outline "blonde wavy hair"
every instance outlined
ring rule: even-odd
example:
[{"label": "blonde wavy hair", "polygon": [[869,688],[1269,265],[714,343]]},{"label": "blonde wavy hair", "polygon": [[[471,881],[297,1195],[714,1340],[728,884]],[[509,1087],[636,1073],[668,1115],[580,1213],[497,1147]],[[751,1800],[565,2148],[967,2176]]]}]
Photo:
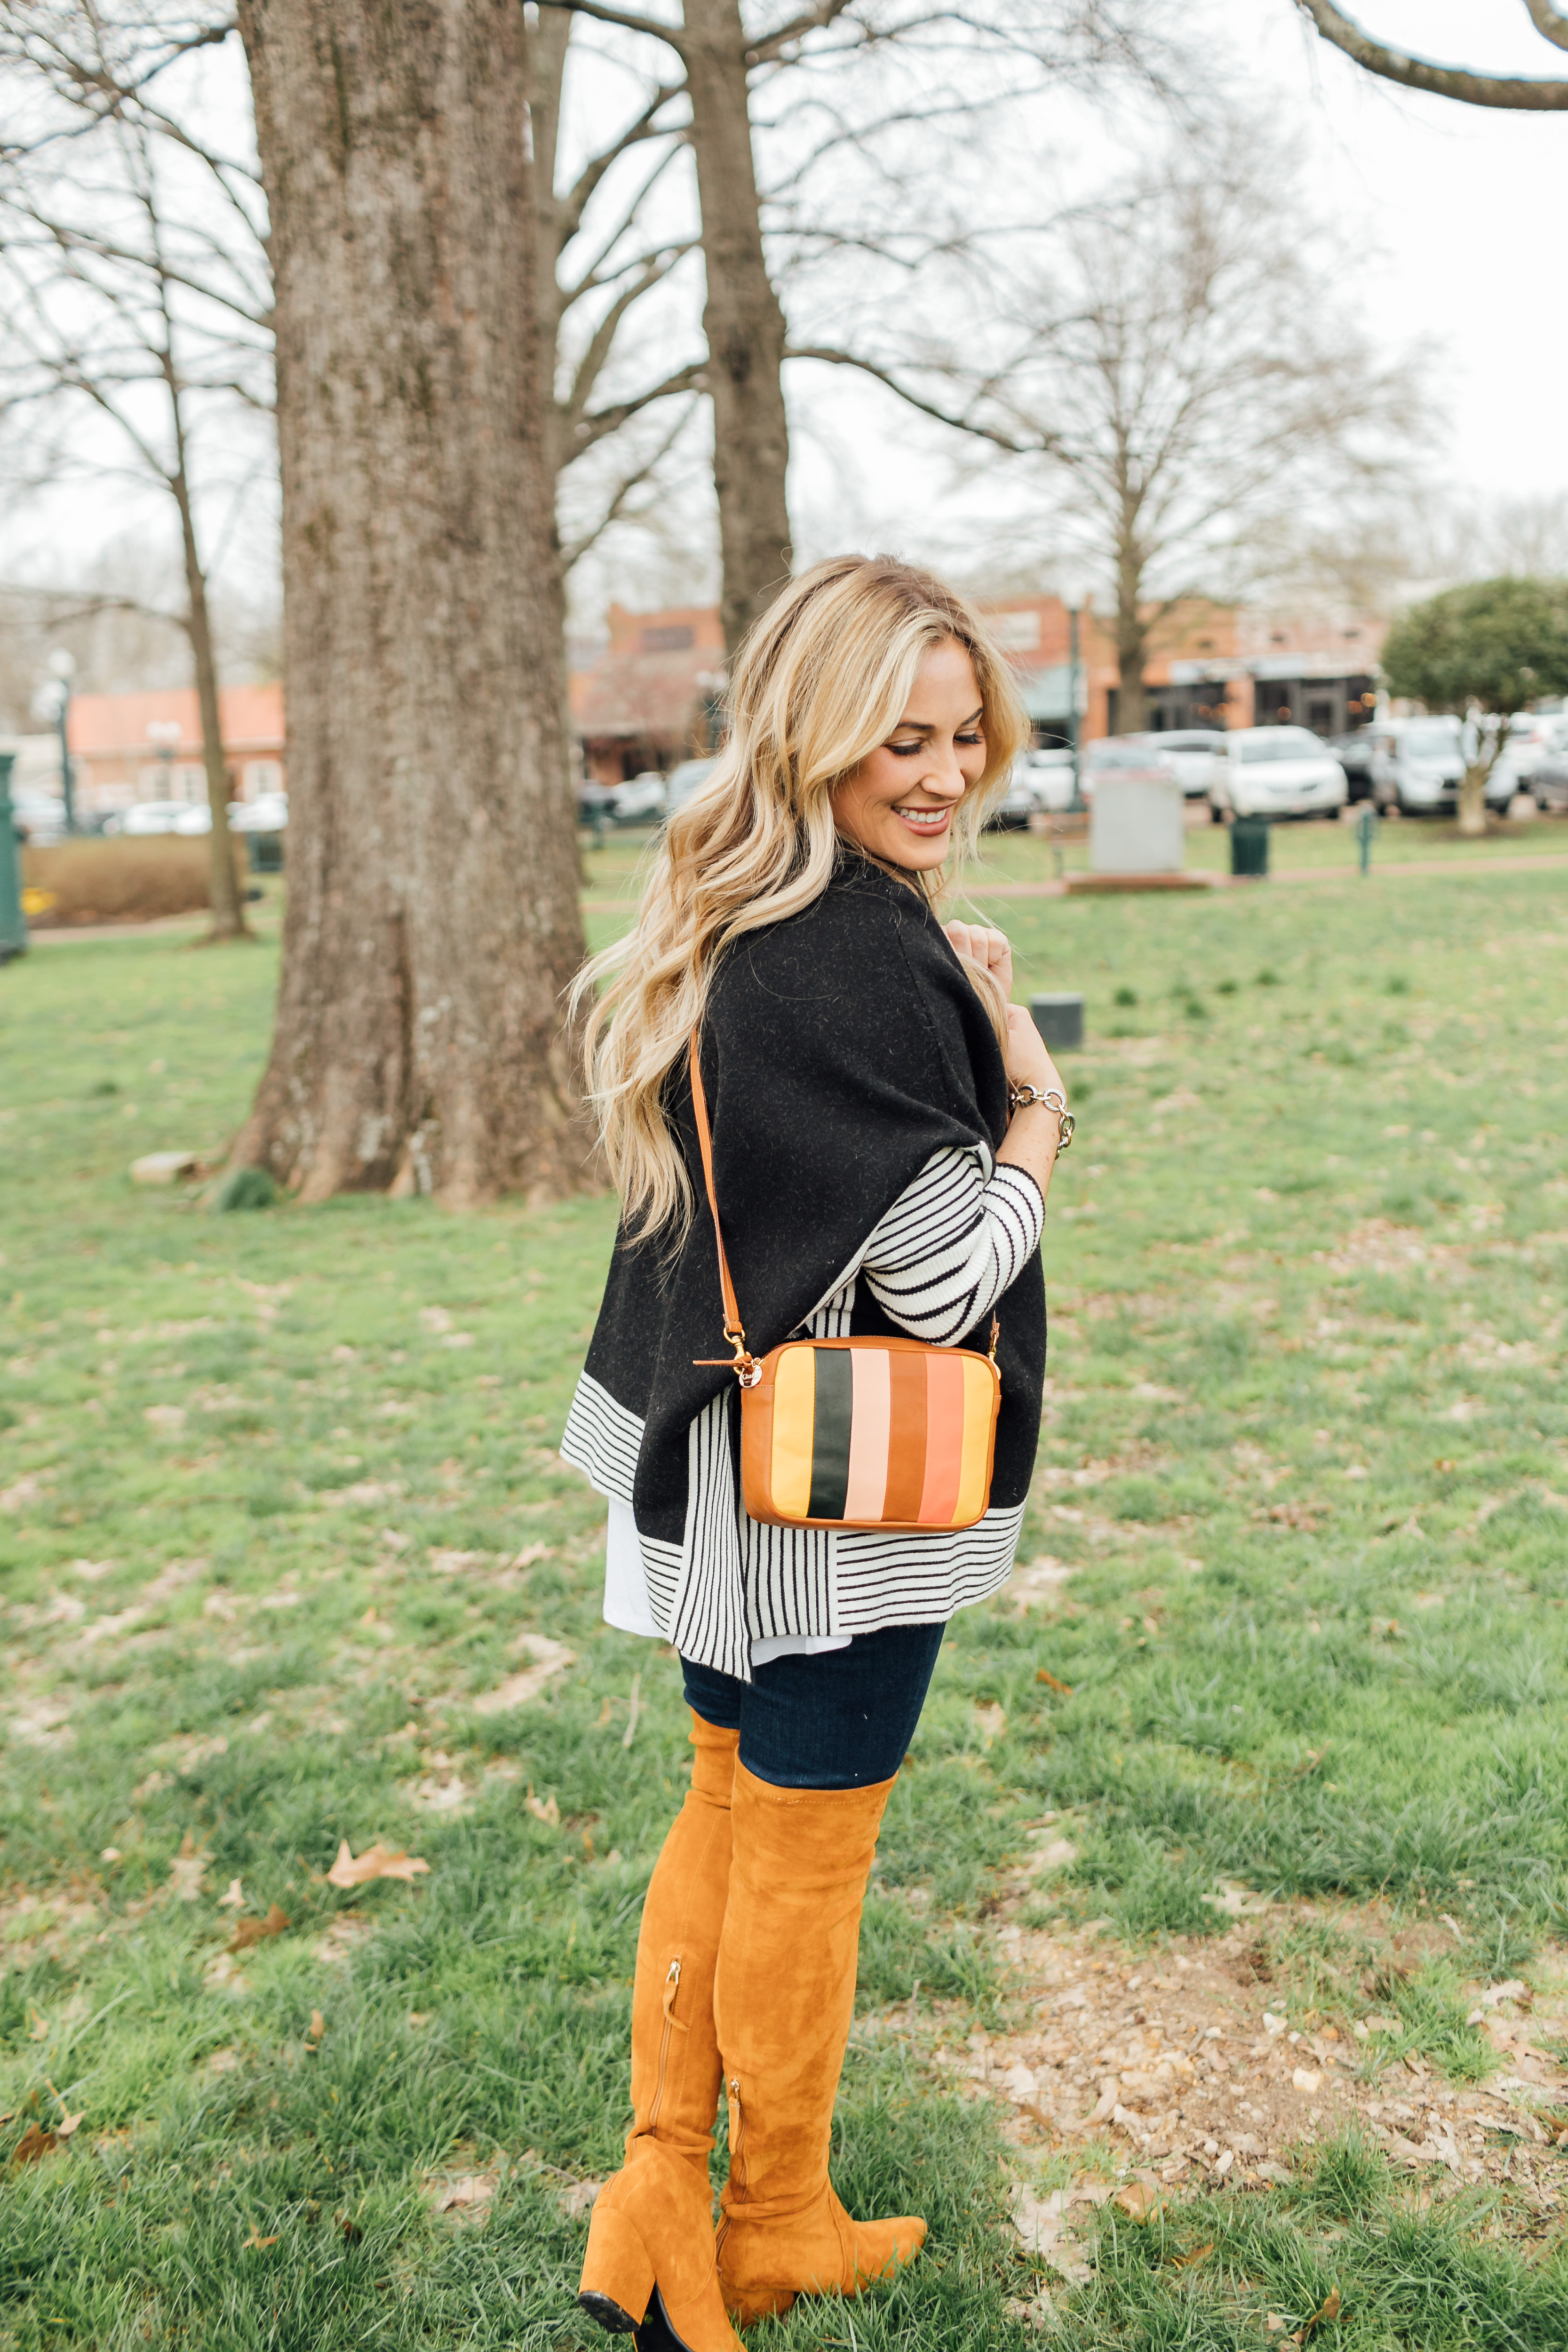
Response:
[{"label": "blonde wavy hair", "polygon": [[[925,656],[955,639],[971,656],[981,693],[986,766],[954,810],[954,866],[971,857],[1029,727],[1006,661],[973,609],[930,573],[890,559],[845,556],[819,563],[792,582],[751,632],[731,669],[729,736],[700,791],[670,818],[652,854],[637,919],[627,936],[584,965],[573,991],[573,1014],[583,1018],[587,1088],[630,1231],[641,1237],[670,1225],[682,1233],[692,1211],[691,1186],[663,1104],[666,1079],[701,1021],[719,958],[734,940],[805,909],[826,888],[841,847],[829,802],[834,789],[895,731]],[[965,965],[1001,1035],[1006,1012],[998,984]],[[934,904],[952,878],[944,868],[930,875],[896,870]]]}]

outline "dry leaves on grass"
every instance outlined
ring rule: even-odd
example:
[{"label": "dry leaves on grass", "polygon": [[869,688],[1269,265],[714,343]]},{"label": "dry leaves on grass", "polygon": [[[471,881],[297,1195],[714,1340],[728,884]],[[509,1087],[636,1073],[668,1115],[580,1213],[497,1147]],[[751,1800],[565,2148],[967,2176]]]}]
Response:
[{"label": "dry leaves on grass", "polygon": [[388,1850],[378,1841],[355,1858],[346,1839],[342,1842],[336,1861],[327,1874],[327,1883],[346,1890],[384,1877],[408,1882],[416,1874],[429,1873],[430,1865],[426,1859],[409,1856],[404,1850]]},{"label": "dry leaves on grass", "polygon": [[475,1696],[468,1702],[475,1713],[488,1715],[514,1709],[531,1702],[552,1681],[575,1663],[575,1654],[566,1645],[544,1636],[525,1633],[515,1646],[534,1663],[509,1676],[492,1691]]},{"label": "dry leaves on grass", "polygon": [[459,2219],[484,2220],[500,2181],[496,2171],[462,2173],[437,2183],[433,2192],[432,2201],[437,2213],[455,2213]]},{"label": "dry leaves on grass", "polygon": [[205,1874],[211,1857],[209,1850],[196,1848],[194,1833],[187,1830],[175,1857],[171,1861],[168,1891],[180,1900],[189,1902],[196,1900],[202,1892]]},{"label": "dry leaves on grass", "polygon": [[1079,2284],[1093,2276],[1092,2270],[1068,2235],[1067,2214],[1075,2199],[1075,2191],[1058,2189],[1040,2199],[1023,2183],[1015,2182],[1009,2191],[1013,2226],[1026,2252],[1050,2267],[1069,2283]]},{"label": "dry leaves on grass", "polygon": [[275,2245],[279,2242],[279,2233],[263,2236],[254,2227],[251,2233],[243,2242],[243,2250],[263,2250]]},{"label": "dry leaves on grass", "polygon": [[546,1800],[540,1800],[530,1788],[525,1800],[526,1808],[532,1816],[548,1826],[559,1827],[561,1818],[558,1801],[553,1792]]},{"label": "dry leaves on grass", "polygon": [[240,1952],[259,1942],[280,1936],[288,1930],[291,1922],[275,1901],[263,1918],[241,1918],[237,1920],[232,1937],[225,1948],[229,1953]]}]

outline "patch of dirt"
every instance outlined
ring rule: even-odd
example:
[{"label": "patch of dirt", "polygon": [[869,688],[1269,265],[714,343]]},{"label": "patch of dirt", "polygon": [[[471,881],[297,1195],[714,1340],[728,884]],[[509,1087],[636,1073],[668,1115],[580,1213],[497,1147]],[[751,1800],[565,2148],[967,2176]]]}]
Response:
[{"label": "patch of dirt", "polygon": [[[1331,1915],[1331,1926],[1382,1946],[1385,1957],[1337,2005],[1340,2023],[1301,2004],[1278,1939],[1297,1919],[1323,1923],[1323,1910],[1244,1898],[1234,1929],[1208,1943],[1182,1938],[1142,1960],[1112,1947],[1097,1928],[1033,1931],[1012,1920],[995,1930],[1010,1979],[1005,2030],[962,2029],[970,2013],[955,2003],[937,2008],[926,2054],[964,2099],[991,2101],[1026,2172],[1064,2156],[1082,2166],[1076,2189],[1047,2208],[1025,2195],[1015,2221],[1027,2242],[1044,2249],[1065,2231],[1073,2201],[1100,2201],[1108,2178],[1197,2189],[1261,2187],[1290,2179],[1305,2147],[1357,2122],[1397,2166],[1458,2183],[1521,2186],[1537,2213],[1559,2209],[1561,2153],[1568,2145],[1568,1949],[1545,1955],[1531,1975],[1552,1989],[1537,1997],[1522,1980],[1470,1989],[1470,2020],[1494,2044],[1498,2069],[1482,2086],[1450,2084],[1420,2056],[1379,2061],[1399,2022],[1391,2016],[1349,2012],[1381,1999],[1427,1956],[1454,1953],[1453,1936],[1439,1922],[1399,1930],[1372,1910]],[[921,2035],[921,2021],[902,2009],[859,2029]],[[1049,1838],[1021,1885],[1072,1851],[1050,1827]],[[1073,2251],[1064,2236],[1058,2268],[1072,2276]]]}]

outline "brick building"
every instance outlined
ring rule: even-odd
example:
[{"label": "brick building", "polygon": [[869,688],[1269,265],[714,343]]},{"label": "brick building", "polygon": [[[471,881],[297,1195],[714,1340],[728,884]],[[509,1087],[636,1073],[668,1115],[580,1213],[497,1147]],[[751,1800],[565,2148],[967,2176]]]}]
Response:
[{"label": "brick building", "polygon": [[[203,736],[195,690],[187,688],[111,695],[83,694],[71,698],[68,732],[79,806],[84,814],[104,814],[154,798],[205,802],[206,792]],[[224,687],[219,693],[220,719],[233,800],[247,800],[286,788],[283,688],[276,685]]]},{"label": "brick building", "polygon": [[569,683],[573,729],[582,746],[585,774],[593,781],[614,784],[649,769],[667,770],[685,758],[709,750],[723,687],[724,643],[717,608],[693,607],[638,614],[615,603],[608,613],[608,646],[592,664],[574,670]]},{"label": "brick building", "polygon": [[[1177,606],[1160,625],[1145,671],[1152,730],[1294,722],[1330,736],[1371,718],[1374,700],[1373,670],[1386,625],[1363,616],[1281,614],[1192,599]],[[590,777],[613,782],[710,749],[724,656],[717,611],[707,607],[636,614],[614,605],[606,651],[572,675],[572,714]],[[999,600],[987,610],[1015,670],[1039,744],[1069,740],[1075,688],[1071,614],[1061,597],[1047,595]],[[1118,731],[1120,681],[1113,632],[1105,619],[1089,608],[1079,614],[1076,688],[1084,741]]]}]

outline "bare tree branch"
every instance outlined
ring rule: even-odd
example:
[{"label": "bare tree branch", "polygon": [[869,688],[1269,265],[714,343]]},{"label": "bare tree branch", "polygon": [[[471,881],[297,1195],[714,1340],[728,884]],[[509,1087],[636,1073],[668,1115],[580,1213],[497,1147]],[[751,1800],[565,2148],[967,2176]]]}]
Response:
[{"label": "bare tree branch", "polygon": [[[1376,41],[1328,0],[1296,0],[1319,34],[1368,72],[1398,84],[1472,105],[1512,110],[1568,110],[1568,82],[1481,74],[1464,68],[1442,66],[1407,55]],[[1524,0],[1533,22],[1560,46],[1568,46],[1563,34],[1547,29],[1543,17],[1568,30],[1568,23],[1541,0]]]},{"label": "bare tree branch", "polygon": [[643,392],[603,410],[589,412],[575,422],[572,457],[577,457],[658,401],[689,390],[707,390],[708,362],[702,360],[685,366]]},{"label": "bare tree branch", "polygon": [[665,43],[684,57],[686,45],[683,27],[606,5],[606,0],[541,0],[541,5],[554,7],[564,7],[599,21],[617,26],[626,30],[646,35]]}]

